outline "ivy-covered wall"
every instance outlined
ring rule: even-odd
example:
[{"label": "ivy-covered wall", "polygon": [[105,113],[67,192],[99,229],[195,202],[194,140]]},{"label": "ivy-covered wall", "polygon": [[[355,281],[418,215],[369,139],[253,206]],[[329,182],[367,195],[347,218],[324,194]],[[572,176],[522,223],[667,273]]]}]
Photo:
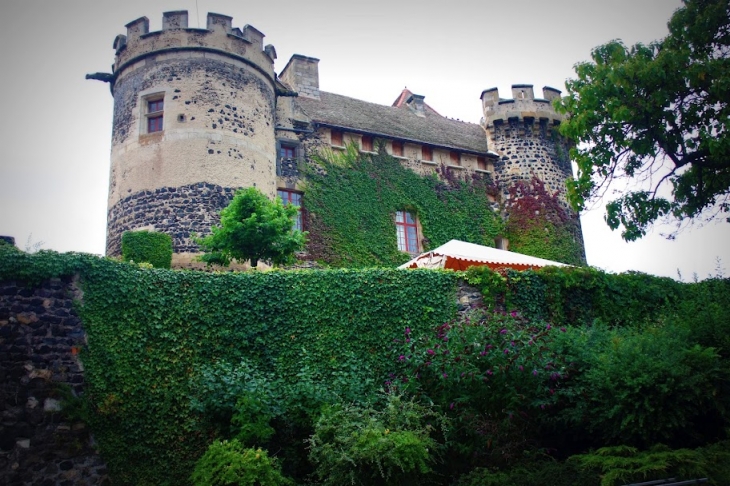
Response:
[{"label": "ivy-covered wall", "polygon": [[5,247],[0,249],[0,282],[11,280],[36,285],[51,277],[80,273],[84,302],[77,307],[87,333],[88,346],[79,354],[86,370],[86,395],[90,407],[86,416],[116,484],[186,484],[194,463],[215,434],[204,417],[190,407],[206,364],[237,365],[243,360],[263,373],[272,373],[286,381],[316,383],[329,393],[352,399],[374,393],[387,378],[391,362],[386,349],[408,326],[416,335],[456,315],[456,275],[451,272],[379,270],[347,270],[232,273],[218,274],[150,269],[84,255],[46,252],[30,255]]},{"label": "ivy-covered wall", "polygon": [[508,188],[509,197],[505,204],[507,219],[505,233],[510,243],[510,250],[521,253],[573,265],[585,265],[586,261],[580,222],[575,213],[570,212],[561,201],[562,197],[559,192],[551,193],[542,181],[534,177],[529,181],[517,181]]},{"label": "ivy-covered wall", "polygon": [[396,266],[409,260],[411,256],[397,250],[395,223],[395,211],[405,210],[415,213],[421,226],[424,251],[437,247],[453,239],[494,247],[495,238],[503,232],[503,222],[490,199],[499,192],[489,176],[476,173],[465,180],[453,170],[446,167],[439,167],[439,175],[421,176],[402,166],[398,160],[386,154],[359,154],[356,148],[350,146],[346,152],[317,158],[307,172],[304,206],[307,212],[309,238],[308,251],[312,257],[337,267],[349,267]]},{"label": "ivy-covered wall", "polygon": [[[610,275],[590,269],[545,269],[538,271],[497,273],[479,268],[464,274],[445,271],[380,269],[209,273],[152,269],[81,254],[59,254],[44,251],[30,255],[4,245],[0,246],[0,280],[30,293],[50,279],[78,274],[83,298],[74,305],[86,331],[87,343],[79,355],[85,370],[84,401],[71,401],[70,420],[89,424],[114,484],[187,484],[194,463],[219,431],[199,402],[217,398],[216,393],[233,393],[264,376],[277,376],[277,386],[292,386],[299,405],[337,398],[350,402],[366,400],[391,378],[404,334],[415,341],[456,316],[456,288],[462,278],[483,292],[486,304],[520,312],[527,317],[569,325],[590,323],[597,319],[610,324],[624,325],[669,314],[690,294],[691,285],[641,274]],[[15,317],[15,304],[10,302],[8,318]],[[41,341],[29,353],[40,353]],[[7,337],[0,334],[0,346]]]}]

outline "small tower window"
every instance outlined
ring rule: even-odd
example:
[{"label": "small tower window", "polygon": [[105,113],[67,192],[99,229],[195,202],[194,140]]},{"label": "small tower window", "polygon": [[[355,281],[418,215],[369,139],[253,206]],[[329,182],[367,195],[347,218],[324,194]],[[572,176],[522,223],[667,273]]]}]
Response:
[{"label": "small tower window", "polygon": [[418,240],[417,218],[413,213],[406,211],[396,211],[396,227],[398,250],[415,255],[419,253]]},{"label": "small tower window", "polygon": [[280,158],[283,159],[294,159],[295,155],[296,147],[292,145],[281,144],[280,149]]},{"label": "small tower window", "polygon": [[164,98],[159,98],[155,99],[147,99],[147,111],[146,115],[147,121],[147,133],[161,132],[163,129],[163,122]]}]

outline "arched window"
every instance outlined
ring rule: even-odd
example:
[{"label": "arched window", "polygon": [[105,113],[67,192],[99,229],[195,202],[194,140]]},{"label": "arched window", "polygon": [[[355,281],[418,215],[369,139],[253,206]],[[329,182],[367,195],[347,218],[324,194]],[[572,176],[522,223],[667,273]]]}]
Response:
[{"label": "arched window", "polygon": [[396,211],[396,220],[397,242],[399,250],[405,252],[415,255],[419,253],[418,236],[418,229],[417,218],[413,213],[406,211]]}]

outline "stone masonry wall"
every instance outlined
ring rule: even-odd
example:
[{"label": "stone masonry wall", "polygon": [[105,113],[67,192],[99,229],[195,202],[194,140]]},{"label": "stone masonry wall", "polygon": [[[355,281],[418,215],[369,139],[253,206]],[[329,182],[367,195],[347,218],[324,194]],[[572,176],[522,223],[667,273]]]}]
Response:
[{"label": "stone masonry wall", "polygon": [[500,156],[495,165],[495,170],[498,175],[504,198],[508,198],[508,188],[519,180],[530,180],[533,175],[537,176],[551,192],[560,193],[562,203],[568,208],[565,181],[572,176],[572,170],[568,156],[568,146],[553,133],[553,127],[545,120],[528,120],[512,119],[507,122],[494,124],[489,131],[489,139],[494,149]]},{"label": "stone masonry wall", "polygon": [[173,249],[174,253],[197,252],[199,247],[189,238],[193,232],[202,236],[210,233],[211,226],[219,223],[219,212],[229,204],[233,197],[236,189],[201,182],[181,187],[164,187],[154,190],[138,192],[126,197],[110,208],[108,216],[107,241],[107,256],[117,256],[121,254],[121,237],[124,231],[144,229],[169,233],[173,240]]},{"label": "stone masonry wall", "polygon": [[[86,424],[62,412],[63,399],[59,388],[64,387],[71,395],[80,396],[84,393],[84,368],[78,357],[79,350],[86,345],[86,333],[74,308],[74,302],[83,298],[75,276],[51,279],[32,287],[12,281],[0,283],[0,486],[86,486],[111,484],[105,464],[95,450],[93,437]],[[458,312],[463,313],[482,304],[482,297],[479,291],[461,281],[457,295]]]},{"label": "stone masonry wall", "polygon": [[79,395],[84,391],[83,367],[78,358],[78,351],[85,342],[85,333],[73,307],[73,301],[81,295],[72,278],[52,279],[33,289],[12,281],[0,284],[0,485],[50,486],[95,485],[107,485],[106,467],[94,449],[92,436],[84,423],[70,419],[62,413],[59,386],[64,385],[72,394]]}]

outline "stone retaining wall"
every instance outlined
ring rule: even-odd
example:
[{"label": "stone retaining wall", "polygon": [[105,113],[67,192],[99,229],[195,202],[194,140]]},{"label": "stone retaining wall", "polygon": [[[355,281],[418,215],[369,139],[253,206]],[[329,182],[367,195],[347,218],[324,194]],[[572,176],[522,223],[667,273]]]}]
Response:
[{"label": "stone retaining wall", "polygon": [[7,282],[0,283],[0,485],[41,485],[45,486],[100,485],[107,484],[106,467],[94,449],[92,437],[85,423],[68,418],[61,410],[61,386],[74,395],[80,395],[84,389],[83,367],[77,357],[78,350],[85,344],[85,333],[73,306],[74,299],[80,297],[80,292],[71,278],[49,280],[34,288]]},{"label": "stone retaining wall", "polygon": [[[66,277],[59,279],[51,279],[37,286],[28,286],[14,282],[0,282],[0,486],[41,486],[110,485],[106,466],[96,451],[93,436],[86,424],[62,411],[62,403],[70,396],[81,396],[84,392],[84,368],[77,354],[86,344],[86,333],[74,307],[83,297],[75,278]],[[482,298],[478,290],[462,283],[456,295],[459,314],[481,304]]]}]

